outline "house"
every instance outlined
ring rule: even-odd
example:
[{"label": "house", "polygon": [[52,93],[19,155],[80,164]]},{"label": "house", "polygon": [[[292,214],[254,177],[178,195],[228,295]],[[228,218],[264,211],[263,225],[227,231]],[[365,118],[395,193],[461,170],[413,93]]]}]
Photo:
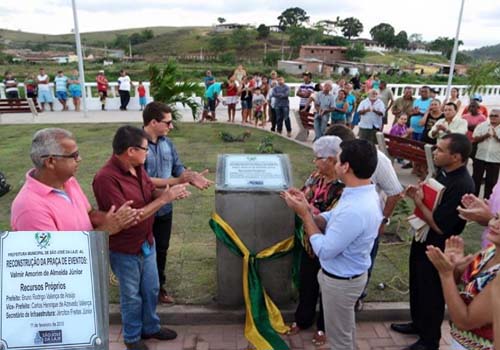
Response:
[{"label": "house", "polygon": [[217,32],[222,32],[231,31],[236,29],[240,29],[249,27],[249,26],[245,24],[231,23],[223,23],[225,24],[221,24],[215,25],[215,27],[214,31]]},{"label": "house", "polygon": [[[437,74],[449,75],[451,66],[448,64],[431,63],[430,65],[435,67],[439,69],[438,70]],[[465,65],[456,64],[454,68],[454,74],[459,75],[466,75],[467,73],[468,67]]]},{"label": "house", "polygon": [[270,32],[280,32],[282,31],[280,27],[281,26],[275,25],[270,25],[272,26],[268,26],[270,30]]},{"label": "house", "polygon": [[333,69],[330,65],[326,65],[323,61],[316,59],[304,59],[300,58],[295,60],[284,60],[278,61],[278,69],[294,75],[300,75],[304,72],[308,71],[315,75],[319,75],[323,76],[328,77],[332,74]]},{"label": "house", "polygon": [[346,55],[347,47],[339,46],[332,46],[310,45],[303,45],[300,49],[299,55],[299,59],[317,59],[322,61],[328,65],[333,65],[336,61],[341,60],[346,60]]}]

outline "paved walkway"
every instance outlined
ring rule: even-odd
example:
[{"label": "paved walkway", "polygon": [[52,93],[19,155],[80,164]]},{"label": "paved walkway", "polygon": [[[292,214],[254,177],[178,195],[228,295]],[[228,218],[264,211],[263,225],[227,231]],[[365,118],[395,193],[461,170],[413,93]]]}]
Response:
[{"label": "paved walkway", "polygon": [[[220,325],[193,326],[187,325],[170,327],[177,331],[179,337],[172,341],[161,341],[151,340],[147,341],[148,347],[152,350],[241,350],[252,348],[243,334],[244,324]],[[399,350],[415,342],[417,338],[413,336],[405,336],[394,332],[389,329],[390,322],[359,322],[356,327],[357,350]],[[283,337],[292,350],[325,350],[329,349],[327,345],[316,347],[311,341],[313,334],[313,330],[307,330],[293,336]],[[120,325],[111,325],[110,330],[110,350],[125,350]],[[443,323],[442,330],[443,335],[440,350],[451,350],[448,324]]]}]

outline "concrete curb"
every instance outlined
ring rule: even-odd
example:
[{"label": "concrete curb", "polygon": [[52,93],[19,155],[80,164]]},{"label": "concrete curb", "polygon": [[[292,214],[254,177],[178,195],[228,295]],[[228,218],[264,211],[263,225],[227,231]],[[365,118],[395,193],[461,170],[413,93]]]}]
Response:
[{"label": "concrete curb", "polygon": [[[157,309],[162,324],[175,325],[199,325],[222,324],[243,324],[245,321],[245,312],[244,308],[226,308],[215,305],[179,305],[167,306],[159,305]],[[357,321],[371,321],[375,322],[401,320],[410,320],[409,304],[406,302],[371,302],[365,304],[363,310],[357,313]],[[118,304],[111,304],[109,313],[110,324],[121,324],[121,316]],[[282,315],[286,323],[293,323],[295,308],[294,304],[281,308]]]}]

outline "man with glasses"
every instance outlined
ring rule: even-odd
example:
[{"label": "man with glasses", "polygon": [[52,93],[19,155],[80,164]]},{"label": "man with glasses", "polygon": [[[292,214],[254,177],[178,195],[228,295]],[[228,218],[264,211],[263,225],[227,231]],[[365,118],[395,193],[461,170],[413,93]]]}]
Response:
[{"label": "man with glasses", "polygon": [[[168,186],[185,183],[190,183],[194,186],[200,189],[206,189],[213,183],[203,177],[209,170],[199,173],[186,169],[180,160],[175,147],[168,135],[173,128],[172,109],[163,103],[154,101],[148,104],[143,111],[143,128],[148,138],[148,152],[145,165],[146,170],[156,188],[164,188]],[[166,280],[165,275],[165,270],[167,255],[171,233],[173,208],[172,203],[168,203],[159,209],[155,216],[153,226],[153,234],[155,238],[157,265],[160,285],[159,302],[167,304],[174,303],[174,299],[168,294],[164,286]]]},{"label": "man with glasses", "polygon": [[113,154],[106,164],[97,172],[93,182],[93,190],[100,209],[104,210],[133,199],[133,207],[141,211],[142,215],[138,223],[110,237],[109,243],[110,255],[110,265],[120,284],[120,302],[124,341],[127,349],[144,350],[149,349],[142,339],[170,340],[176,338],[176,331],[160,326],[160,320],[156,312],[159,288],[158,273],[156,263],[156,251],[153,230],[154,214],[168,203],[188,197],[190,193],[186,190],[186,185],[182,184],[157,189],[144,169],[148,151],[148,135],[141,129],[129,125],[118,128],[113,140]]},{"label": "man with glasses", "polygon": [[37,131],[33,137],[30,155],[35,168],[28,171],[26,175],[26,181],[12,204],[11,217],[11,228],[16,231],[85,231],[92,230],[107,231],[112,234],[132,225],[139,219],[140,212],[130,207],[131,202],[125,201],[120,204],[120,208],[115,211],[116,206],[109,207],[107,213],[93,209],[74,176],[82,159],[73,135],[69,131],[58,128],[48,128]]}]

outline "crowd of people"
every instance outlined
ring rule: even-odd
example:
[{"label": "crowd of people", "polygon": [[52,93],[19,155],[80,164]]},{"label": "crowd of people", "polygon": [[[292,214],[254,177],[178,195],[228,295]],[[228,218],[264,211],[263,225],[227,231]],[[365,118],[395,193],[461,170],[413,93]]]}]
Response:
[{"label": "crowd of people", "polygon": [[[51,81],[44,68],[40,68],[38,76],[32,73],[28,73],[24,82],[25,97],[33,99],[34,103],[39,105],[42,112],[46,111],[46,106],[52,111],[54,111],[54,97],[58,100],[62,107],[62,111],[69,111],[68,102],[68,98],[71,97],[75,111],[80,111],[81,100],[82,96],[82,87],[78,70],[73,69],[70,76],[66,76],[63,70],[58,70],[53,80],[54,89],[49,85]],[[130,100],[130,91],[135,87],[130,78],[125,70],[120,70],[119,76],[117,80],[117,91],[120,98],[120,110],[126,110]],[[19,89],[19,82],[15,77],[11,71],[7,71],[3,81],[6,97],[9,99],[19,99],[21,96]],[[99,70],[95,80],[97,85],[97,90],[101,104],[101,110],[106,110],[106,99],[110,88],[108,80],[103,70]],[[147,103],[146,90],[141,80],[138,83],[137,90],[141,111]]]},{"label": "crowd of people", "polygon": [[[286,204],[301,218],[305,234],[301,246],[299,302],[289,333],[294,334],[317,323],[312,343],[319,346],[327,342],[333,350],[355,349],[355,311],[362,308],[380,240],[399,200],[405,196],[419,209],[428,228],[426,240],[412,240],[409,259],[409,282],[411,322],[391,324],[392,331],[419,336],[409,350],[438,350],[446,303],[452,324],[451,331],[455,349],[490,349],[493,345],[493,282],[500,267],[500,256],[495,253],[500,241],[500,186],[498,182],[500,109],[486,110],[477,95],[460,116],[457,91],[445,102],[433,98],[430,87],[422,87],[416,100],[411,87],[406,88],[402,97],[395,99],[385,82],[375,76],[366,82],[338,80],[315,84],[307,71],[296,94],[300,99],[300,112],[314,114],[316,135],[313,147],[315,170],[300,189],[292,188],[280,193]],[[212,185],[203,172],[192,171],[183,165],[169,134],[173,127],[171,108],[159,102],[151,102],[143,107],[143,128],[122,125],[116,132],[112,143],[113,153],[94,178],[92,185],[98,208],[92,208],[74,175],[82,159],[74,135],[61,128],[41,129],[34,134],[30,154],[34,167],[26,173],[25,183],[12,204],[11,223],[12,230],[101,230],[110,232],[110,265],[120,284],[120,300],[124,342],[128,349],[148,349],[144,339],[170,340],[176,337],[175,331],[161,326],[156,310],[157,303],[173,303],[173,298],[167,291],[164,274],[172,226],[173,202],[191,196],[188,184],[202,190]],[[255,74],[251,79],[240,65],[226,82],[216,82],[210,71],[205,75],[206,119],[215,119],[215,110],[219,101],[227,105],[229,122],[234,122],[237,102],[241,101],[242,122],[263,126],[269,119],[272,131],[282,133],[284,126],[290,136],[289,101],[290,87],[273,71],[269,78]],[[388,123],[388,110],[395,116],[391,134],[434,144],[433,160],[438,170],[433,178],[445,187],[440,201],[434,209],[426,207],[422,183],[403,188],[390,159],[376,147],[375,133]],[[465,255],[463,241],[459,236],[468,220],[486,227],[482,237],[482,250],[472,255]],[[61,71],[55,79],[57,98],[63,98],[63,86],[78,82],[77,77],[66,78]],[[122,106],[126,109],[132,84],[126,73],[121,72]],[[107,80],[101,72],[97,80],[104,106]],[[470,157],[473,163],[472,176],[467,168]],[[479,197],[485,171],[484,196]],[[352,127],[356,125],[360,128],[357,137]],[[39,98],[41,81],[37,78]],[[42,84],[49,84],[43,74]],[[321,308],[316,316],[318,300]]]}]

